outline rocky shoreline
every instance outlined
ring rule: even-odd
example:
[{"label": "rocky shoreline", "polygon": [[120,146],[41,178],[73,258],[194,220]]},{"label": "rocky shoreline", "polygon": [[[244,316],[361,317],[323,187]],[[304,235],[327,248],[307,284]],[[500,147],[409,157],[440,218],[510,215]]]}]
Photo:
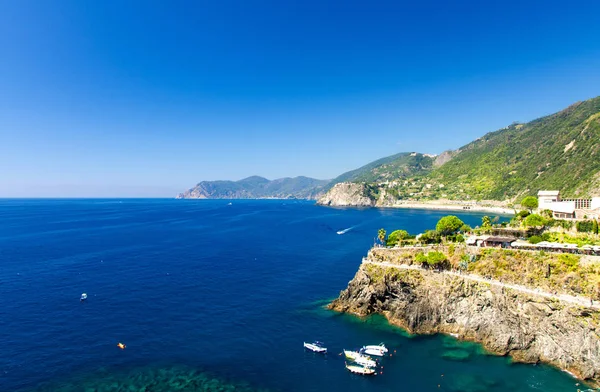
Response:
[{"label": "rocky shoreline", "polygon": [[543,297],[492,286],[483,282],[477,282],[428,270],[404,270],[363,263],[347,287],[328,307],[332,310],[366,316],[376,313],[384,315],[391,324],[401,327],[411,333],[424,334],[444,333],[451,334],[459,339],[481,343],[491,353],[511,356],[514,361],[528,363],[544,362],[553,365],[595,385],[600,385],[600,311]]},{"label": "rocky shoreline", "polygon": [[437,210],[463,212],[467,211],[482,212],[503,215],[513,215],[515,210],[508,207],[505,203],[490,200],[478,202],[446,200],[416,201],[411,201],[399,200],[383,190],[375,197],[371,195],[367,184],[346,182],[337,184],[326,193],[317,199],[317,205],[336,207],[371,207],[394,208],[416,209]]}]

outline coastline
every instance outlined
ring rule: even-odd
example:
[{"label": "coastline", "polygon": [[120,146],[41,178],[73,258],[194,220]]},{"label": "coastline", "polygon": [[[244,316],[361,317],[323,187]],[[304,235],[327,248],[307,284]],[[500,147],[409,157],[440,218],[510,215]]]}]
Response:
[{"label": "coastline", "polygon": [[414,202],[410,202],[408,203],[402,203],[386,206],[385,207],[395,208],[414,209],[437,210],[464,212],[487,212],[505,215],[514,215],[515,210],[504,207],[485,206],[477,205],[468,205],[452,204],[436,203]]},{"label": "coastline", "polygon": [[[511,357],[514,362],[529,363],[544,363],[568,373],[592,387],[600,387],[599,359],[597,355],[598,337],[593,333],[600,311],[597,304],[588,303],[589,299],[583,299],[508,282],[448,271],[434,271],[413,265],[414,253],[409,249],[388,249],[391,254],[374,254],[380,248],[372,248],[359,267],[354,277],[336,300],[329,304],[328,309],[361,317],[377,314],[384,316],[390,324],[411,334],[420,335],[445,334],[453,336],[459,340],[480,343],[489,353]],[[422,250],[414,248],[415,253]]]}]

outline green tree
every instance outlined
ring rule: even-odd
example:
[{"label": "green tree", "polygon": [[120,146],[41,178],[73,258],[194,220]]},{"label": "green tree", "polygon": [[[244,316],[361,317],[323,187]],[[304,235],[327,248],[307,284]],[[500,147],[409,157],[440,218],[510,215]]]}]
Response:
[{"label": "green tree", "polygon": [[482,228],[487,228],[491,227],[491,220],[489,216],[483,216],[482,219]]},{"label": "green tree", "polygon": [[594,220],[593,223],[593,233],[598,234],[599,234],[599,226],[597,220]]},{"label": "green tree", "polygon": [[437,231],[444,236],[447,236],[456,233],[465,223],[457,217],[452,215],[450,215],[441,218],[437,223],[436,227],[436,231]]},{"label": "green tree", "polygon": [[419,240],[420,242],[428,244],[435,243],[440,243],[441,241],[441,236],[439,232],[434,230],[427,230],[422,234],[420,235]]},{"label": "green tree", "polygon": [[386,233],[385,229],[382,228],[378,230],[378,238],[381,244],[385,244],[386,234]]},{"label": "green tree", "polygon": [[523,224],[527,227],[535,227],[544,226],[546,222],[546,220],[541,216],[537,214],[530,214],[523,220]]},{"label": "green tree", "polygon": [[408,238],[409,237],[409,233],[405,230],[396,230],[389,234],[389,235],[387,239],[387,245],[389,246],[393,246],[399,243],[401,245],[402,245],[402,241]]},{"label": "green tree", "polygon": [[522,207],[526,208],[531,212],[533,210],[538,208],[538,200],[536,197],[532,196],[527,196],[520,203]]},{"label": "green tree", "polygon": [[471,231],[473,229],[467,224],[463,224],[459,230],[462,233],[467,233]]}]

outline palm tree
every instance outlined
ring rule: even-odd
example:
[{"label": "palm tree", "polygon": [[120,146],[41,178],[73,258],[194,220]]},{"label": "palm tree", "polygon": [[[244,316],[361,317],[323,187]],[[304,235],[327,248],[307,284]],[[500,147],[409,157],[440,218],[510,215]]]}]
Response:
[{"label": "palm tree", "polygon": [[378,230],[378,238],[382,245],[385,245],[385,241],[386,233],[385,229],[382,228]]}]

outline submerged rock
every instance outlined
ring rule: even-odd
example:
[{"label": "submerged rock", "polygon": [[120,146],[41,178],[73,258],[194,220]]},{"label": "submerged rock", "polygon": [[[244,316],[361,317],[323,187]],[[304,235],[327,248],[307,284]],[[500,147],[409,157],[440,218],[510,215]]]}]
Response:
[{"label": "submerged rock", "polygon": [[156,392],[191,391],[204,392],[222,391],[251,392],[267,391],[253,388],[248,385],[221,379],[204,372],[185,366],[174,366],[170,367],[143,367],[122,371],[118,370],[112,371],[105,370],[92,374],[81,375],[68,379],[56,381],[39,386],[33,391],[38,392],[78,392],[82,391],[105,392],[151,391]]}]

